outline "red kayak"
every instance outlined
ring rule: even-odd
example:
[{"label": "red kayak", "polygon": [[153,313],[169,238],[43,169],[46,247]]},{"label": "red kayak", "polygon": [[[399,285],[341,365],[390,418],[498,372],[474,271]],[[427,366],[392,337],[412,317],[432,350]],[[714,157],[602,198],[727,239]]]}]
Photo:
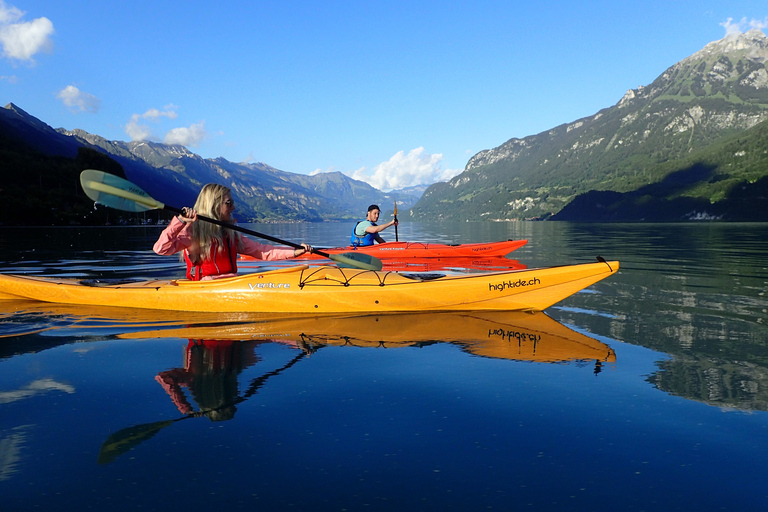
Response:
[{"label": "red kayak", "polygon": [[441,258],[418,258],[382,259],[383,271],[433,272],[469,269],[494,272],[525,269],[528,267],[517,260],[509,259],[503,256],[494,256],[483,258],[455,257]]},{"label": "red kayak", "polygon": [[[493,256],[484,258],[455,257],[443,258],[404,258],[382,259],[383,271],[431,272],[469,269],[494,272],[525,269],[528,267],[517,260],[509,259],[503,256]],[[274,262],[258,260],[246,256],[241,258],[237,268],[247,269],[252,268],[259,268],[273,264]]]},{"label": "red kayak", "polygon": [[[526,244],[528,240],[508,240],[499,242],[463,244],[450,244],[411,242],[391,242],[355,248],[351,246],[323,249],[321,250],[329,254],[341,254],[355,251],[375,257],[383,261],[394,260],[405,262],[412,258],[421,260],[427,258],[463,258],[480,259],[502,257]],[[316,254],[305,254],[295,259],[323,259],[323,257]],[[255,259],[246,255],[241,255],[240,259],[244,261]]]}]

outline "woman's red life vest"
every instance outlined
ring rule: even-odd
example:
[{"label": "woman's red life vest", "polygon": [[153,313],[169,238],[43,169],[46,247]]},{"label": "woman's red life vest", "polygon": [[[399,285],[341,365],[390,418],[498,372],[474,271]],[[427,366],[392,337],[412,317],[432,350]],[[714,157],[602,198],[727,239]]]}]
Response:
[{"label": "woman's red life vest", "polygon": [[218,244],[216,241],[212,244],[210,257],[196,265],[190,260],[188,250],[184,250],[184,256],[187,266],[187,279],[192,280],[200,280],[206,276],[212,276],[237,272],[237,252],[233,246],[234,240],[224,238],[224,251],[218,251]]}]

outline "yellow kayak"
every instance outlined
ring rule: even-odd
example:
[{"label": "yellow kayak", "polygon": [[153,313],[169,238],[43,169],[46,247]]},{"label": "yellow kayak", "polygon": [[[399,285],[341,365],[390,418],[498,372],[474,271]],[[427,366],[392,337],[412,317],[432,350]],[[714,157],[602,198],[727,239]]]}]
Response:
[{"label": "yellow kayak", "polygon": [[615,352],[604,343],[572,330],[543,313],[489,311],[483,312],[451,312],[324,315],[293,315],[250,313],[203,313],[158,311],[142,309],[71,305],[28,301],[0,301],[0,322],[15,316],[16,323],[29,322],[29,330],[22,332],[20,324],[12,335],[29,334],[40,331],[73,328],[78,330],[107,331],[119,339],[176,338],[194,340],[219,341],[276,342],[311,351],[324,345],[381,348],[420,346],[436,343],[451,343],[472,354],[485,357],[538,362],[592,361],[601,362],[615,362]]},{"label": "yellow kayak", "polygon": [[319,313],[354,313],[416,311],[540,311],[615,273],[619,267],[619,261],[603,262],[501,272],[454,275],[432,274],[414,274],[304,265],[210,281],[168,280],[149,280],[117,282],[0,274],[0,300],[30,300],[66,304],[112,306],[162,310],[208,312]]}]

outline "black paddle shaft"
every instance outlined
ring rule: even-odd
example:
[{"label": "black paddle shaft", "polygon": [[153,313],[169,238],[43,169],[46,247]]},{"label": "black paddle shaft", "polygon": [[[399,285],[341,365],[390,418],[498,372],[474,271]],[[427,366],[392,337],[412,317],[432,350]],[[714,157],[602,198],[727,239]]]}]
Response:
[{"label": "black paddle shaft", "polygon": [[[198,214],[198,219],[253,236],[265,239],[277,243],[285,245],[298,249],[303,249],[304,247],[300,244],[284,240],[232,224],[221,221]],[[164,205],[164,209],[183,215],[184,213],[181,209],[168,205]],[[311,252],[327,258],[330,258],[330,255],[326,253],[313,248]]]}]

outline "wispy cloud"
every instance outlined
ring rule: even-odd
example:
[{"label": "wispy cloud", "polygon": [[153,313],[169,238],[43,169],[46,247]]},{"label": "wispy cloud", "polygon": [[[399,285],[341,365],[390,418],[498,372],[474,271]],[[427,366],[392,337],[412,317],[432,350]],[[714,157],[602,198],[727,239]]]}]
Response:
[{"label": "wispy cloud", "polygon": [[132,141],[136,141],[154,139],[158,138],[153,136],[151,128],[144,124],[140,123],[141,116],[138,114],[133,114],[130,119],[125,125],[124,130],[131,140]]},{"label": "wispy cloud", "polygon": [[0,0],[0,47],[2,51],[2,57],[34,64],[34,55],[42,51],[49,51],[53,48],[52,36],[54,32],[53,23],[47,18],[43,17],[27,22],[21,21],[26,13],[15,7],[7,5],[4,1]]},{"label": "wispy cloud", "polygon": [[197,146],[208,137],[204,121],[190,125],[189,127],[178,127],[170,129],[164,137],[159,137],[154,134],[152,128],[143,121],[145,120],[156,123],[161,121],[165,118],[172,120],[178,118],[177,107],[171,103],[162,109],[150,108],[142,114],[133,114],[124,127],[126,134],[130,137],[132,141],[147,140],[162,140],[167,144],[176,144],[186,146]]},{"label": "wispy cloud", "polygon": [[60,91],[56,96],[66,106],[73,112],[86,112],[97,113],[101,106],[101,100],[92,94],[84,92],[75,86],[69,85]]},{"label": "wispy cloud", "polygon": [[366,182],[378,189],[384,191],[399,189],[411,186],[430,184],[440,181],[446,181],[460,173],[462,169],[443,169],[441,163],[443,159],[443,154],[430,154],[425,152],[423,147],[418,147],[407,153],[399,151],[387,161],[380,164],[370,170],[364,167],[351,172],[344,173],[355,179]]},{"label": "wispy cloud", "polygon": [[175,119],[178,115],[176,111],[177,106],[171,104],[166,106],[161,110],[154,108],[149,109],[144,113],[138,116],[145,119],[158,119],[164,117],[171,119]]},{"label": "wispy cloud", "polygon": [[153,107],[142,114],[132,114],[129,120],[126,124],[124,128],[125,133],[130,137],[132,141],[147,140],[159,140],[159,138],[153,134],[151,127],[141,121],[147,119],[154,121],[162,117],[166,117],[170,119],[175,119],[178,115],[175,111],[175,107],[171,105],[162,111]]},{"label": "wispy cloud", "polygon": [[207,137],[207,133],[205,129],[204,122],[190,125],[189,127],[181,127],[170,130],[166,135],[164,141],[167,144],[176,144],[184,146],[198,146]]},{"label": "wispy cloud", "polygon": [[757,29],[762,30],[768,27],[768,16],[763,20],[749,20],[745,17],[734,23],[733,18],[729,18],[724,22],[719,24],[724,27],[726,31],[726,36],[737,35],[742,33],[751,29]]}]

